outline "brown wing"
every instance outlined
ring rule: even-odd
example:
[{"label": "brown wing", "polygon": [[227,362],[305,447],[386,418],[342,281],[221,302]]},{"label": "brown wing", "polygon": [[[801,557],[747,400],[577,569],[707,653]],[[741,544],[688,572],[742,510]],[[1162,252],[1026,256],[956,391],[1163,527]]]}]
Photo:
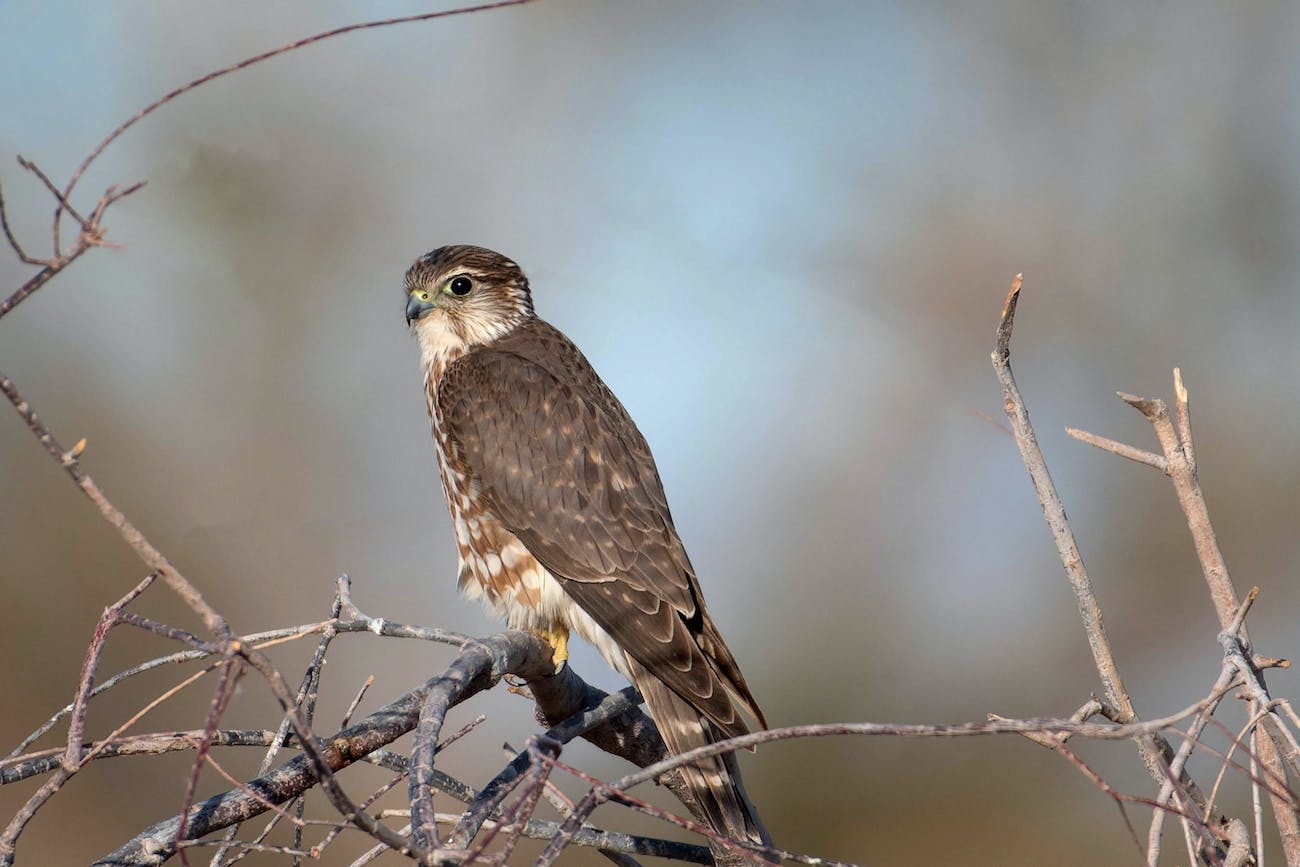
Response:
[{"label": "brown wing", "polygon": [[664,491],[647,444],[625,410],[572,343],[547,323],[534,318],[494,343],[473,350],[451,364],[437,390],[445,431],[485,505],[564,586],[567,593],[632,657],[729,735],[747,731],[728,694],[728,689],[761,723],[762,717],[731,654],[707,614],[690,562],[673,526]]}]

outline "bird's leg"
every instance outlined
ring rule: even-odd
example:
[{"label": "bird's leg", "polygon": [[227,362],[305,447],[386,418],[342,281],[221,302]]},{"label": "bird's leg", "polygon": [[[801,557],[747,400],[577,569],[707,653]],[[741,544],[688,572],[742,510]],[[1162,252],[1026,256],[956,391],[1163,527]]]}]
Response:
[{"label": "bird's leg", "polygon": [[562,624],[556,624],[545,628],[540,627],[533,630],[553,649],[552,661],[558,673],[568,658],[568,648],[569,628]]}]

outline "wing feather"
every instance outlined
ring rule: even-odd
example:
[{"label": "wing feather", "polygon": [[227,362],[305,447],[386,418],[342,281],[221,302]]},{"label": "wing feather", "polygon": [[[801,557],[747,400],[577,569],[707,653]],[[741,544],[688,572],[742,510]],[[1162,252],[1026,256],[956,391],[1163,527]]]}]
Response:
[{"label": "wing feather", "polygon": [[498,341],[474,349],[451,364],[438,388],[439,408],[450,444],[487,507],[563,585],[567,593],[633,658],[728,734],[748,731],[729,694],[762,722],[762,717],[733,658],[705,610],[693,570],[672,522],[663,488],[647,443],[620,403],[570,341],[542,320],[532,319]]}]

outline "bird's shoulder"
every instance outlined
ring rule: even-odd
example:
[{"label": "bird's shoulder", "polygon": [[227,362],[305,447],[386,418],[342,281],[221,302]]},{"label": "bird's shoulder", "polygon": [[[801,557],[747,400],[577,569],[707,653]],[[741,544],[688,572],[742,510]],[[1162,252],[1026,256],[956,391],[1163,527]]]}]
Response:
[{"label": "bird's shoulder", "polygon": [[580,402],[610,422],[636,430],[626,410],[578,347],[560,330],[541,318],[532,317],[499,338],[475,347],[450,363],[440,384],[438,401],[449,409],[472,393],[474,401],[508,401],[512,403],[526,403],[541,395],[551,400]]}]

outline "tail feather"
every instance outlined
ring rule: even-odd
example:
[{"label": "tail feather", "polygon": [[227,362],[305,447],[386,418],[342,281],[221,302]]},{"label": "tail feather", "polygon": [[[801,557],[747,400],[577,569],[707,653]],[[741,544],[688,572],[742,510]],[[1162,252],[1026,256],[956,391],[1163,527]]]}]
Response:
[{"label": "tail feather", "polygon": [[[772,841],[744,789],[734,754],[729,753],[695,762],[681,768],[685,782],[715,832],[735,840],[770,846]],[[723,739],[721,734],[708,719],[642,666],[628,658],[634,684],[639,689],[669,751],[678,754]],[[750,863],[765,864],[770,863],[755,856]]]}]

